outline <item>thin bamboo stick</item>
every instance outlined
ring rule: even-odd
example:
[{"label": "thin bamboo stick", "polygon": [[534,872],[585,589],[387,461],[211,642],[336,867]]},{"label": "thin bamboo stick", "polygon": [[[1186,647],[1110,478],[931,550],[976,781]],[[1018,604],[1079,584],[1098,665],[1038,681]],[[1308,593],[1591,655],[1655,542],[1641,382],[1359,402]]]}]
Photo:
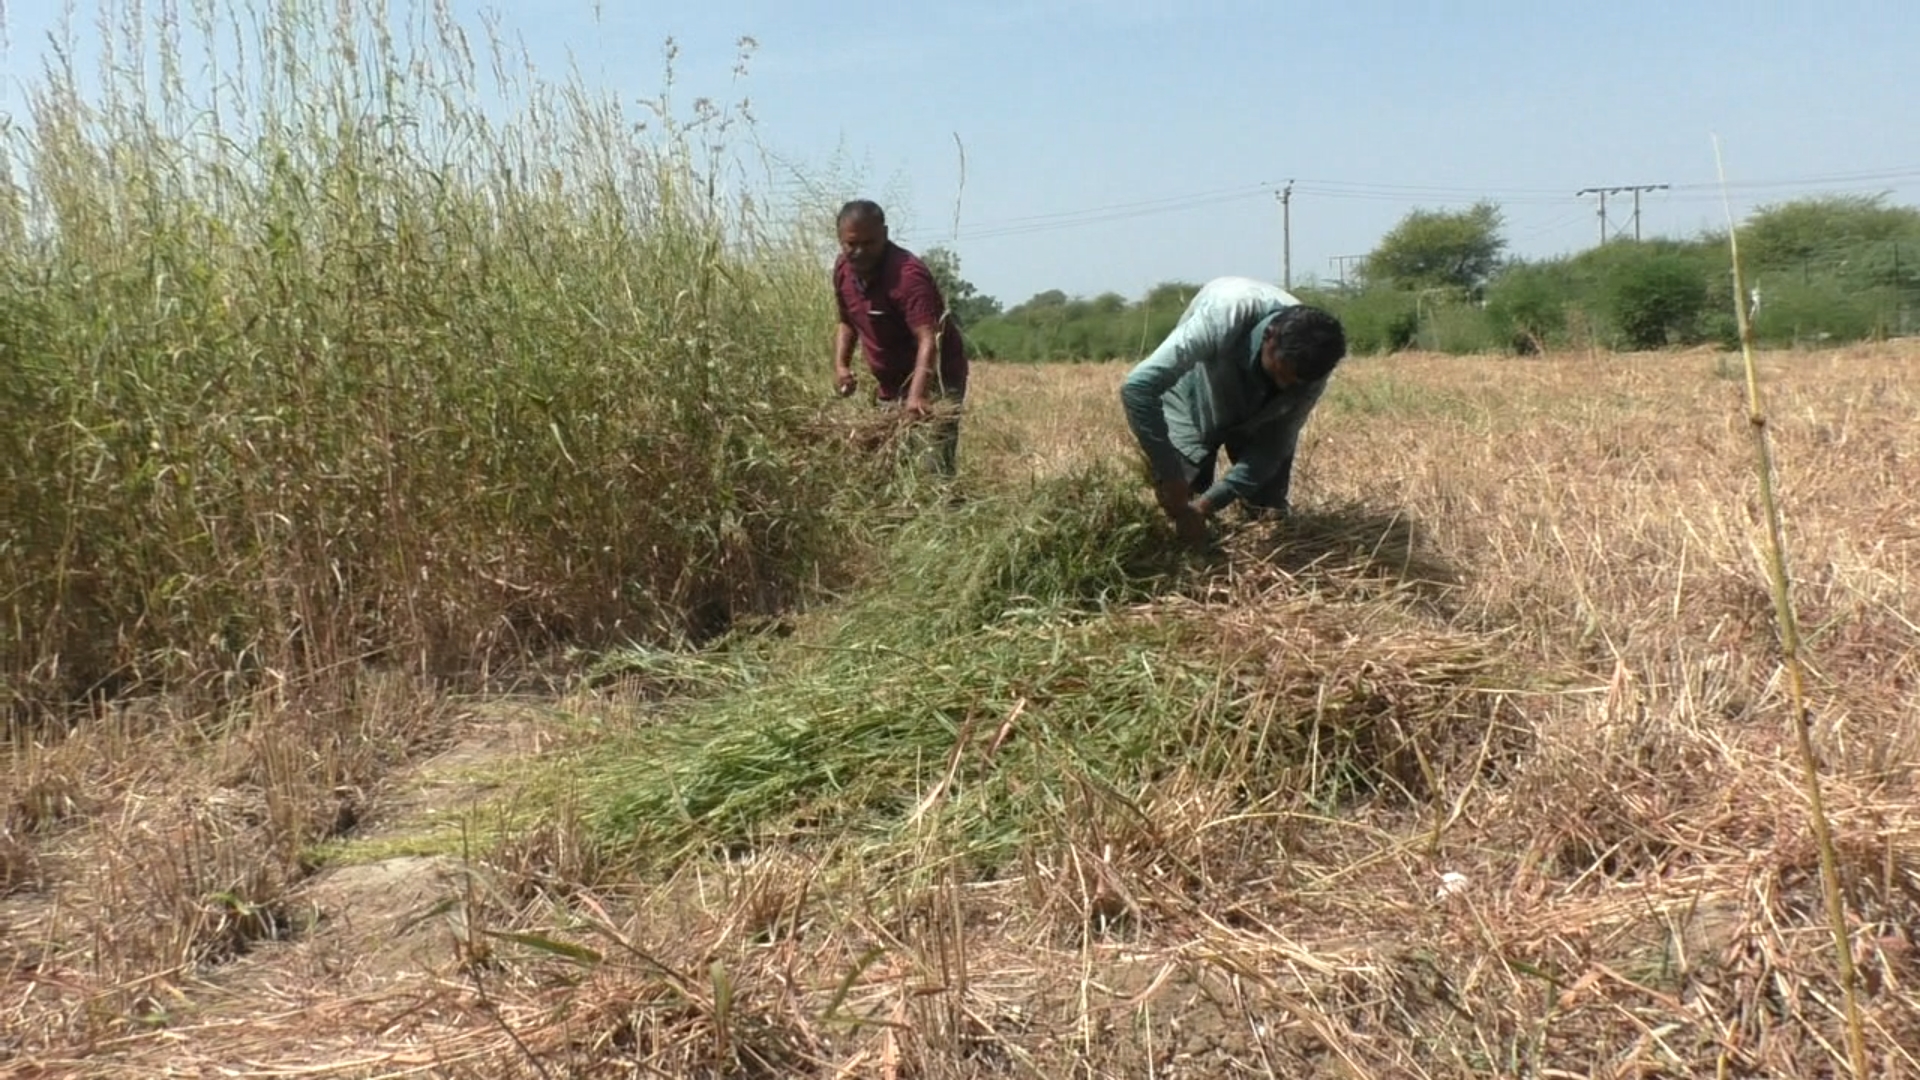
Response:
[{"label": "thin bamboo stick", "polygon": [[1868,1076],[1865,1037],[1836,852],[1822,793],[1818,761],[1813,746],[1800,634],[1793,604],[1783,521],[1774,487],[1774,467],[1764,405],[1754,353],[1754,335],[1747,305],[1747,293],[1740,261],[1736,229],[1726,194],[1724,165],[1717,136],[1713,141],[1727,219],[1736,313],[1747,386],[1749,427],[1754,439],[1760,492],[1768,529],[1768,570],[1793,713],[1793,725],[1812,827],[1817,844],[1828,919],[1832,931],[1844,1001],[1849,1062],[1854,1077]]}]

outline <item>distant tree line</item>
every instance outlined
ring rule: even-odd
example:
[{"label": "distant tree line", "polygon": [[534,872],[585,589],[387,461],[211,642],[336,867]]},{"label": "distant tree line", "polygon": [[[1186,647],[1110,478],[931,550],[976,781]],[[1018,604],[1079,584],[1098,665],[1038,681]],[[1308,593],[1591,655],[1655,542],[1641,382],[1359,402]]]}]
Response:
[{"label": "distant tree line", "polygon": [[[1730,262],[1725,232],[1684,239],[1615,240],[1573,255],[1531,261],[1507,255],[1503,213],[1491,202],[1460,210],[1414,209],[1380,240],[1348,284],[1297,287],[1294,293],[1341,315],[1357,354],[1414,348],[1460,353],[1529,353],[1555,348],[1641,350],[1712,343],[1738,345]],[[1920,208],[1890,205],[1883,196],[1824,195],[1762,207],[1740,226],[1738,236],[1757,338],[1765,345],[1786,346],[1920,334]],[[977,355],[1015,362],[1139,357],[1170,331],[1198,283],[1165,282],[1134,301],[1112,292],[1085,299],[1050,289],[1008,309],[964,280],[953,251],[935,247],[927,257]]]}]

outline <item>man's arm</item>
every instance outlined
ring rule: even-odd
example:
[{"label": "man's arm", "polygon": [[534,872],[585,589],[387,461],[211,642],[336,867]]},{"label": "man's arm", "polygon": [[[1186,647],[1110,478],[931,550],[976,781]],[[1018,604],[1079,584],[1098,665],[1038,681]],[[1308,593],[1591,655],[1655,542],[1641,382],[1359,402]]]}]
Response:
[{"label": "man's arm", "polygon": [[842,397],[851,395],[855,388],[855,377],[851,367],[851,360],[856,338],[854,328],[846,322],[843,310],[836,326],[833,354],[833,362],[836,390]]},{"label": "man's arm", "polygon": [[916,342],[916,358],[914,370],[909,383],[906,403],[907,409],[917,415],[923,415],[930,411],[928,388],[935,382],[934,375],[938,362],[939,352],[939,329],[937,325],[914,327]]},{"label": "man's arm", "polygon": [[1156,482],[1181,481],[1183,460],[1170,439],[1162,399],[1190,369],[1217,350],[1219,336],[1207,319],[1196,317],[1183,322],[1145,359],[1138,363],[1123,381],[1120,394],[1128,425],[1149,461]]},{"label": "man's arm", "polygon": [[1195,501],[1205,505],[1204,513],[1214,512],[1238,499],[1261,494],[1279,498],[1281,510],[1285,508],[1298,441],[1307,420],[1325,389],[1325,381],[1315,387],[1283,418],[1277,421],[1268,438],[1247,448],[1245,455],[1223,474],[1213,486]]},{"label": "man's arm", "polygon": [[909,260],[902,266],[898,291],[895,300],[916,339],[915,365],[907,387],[906,408],[916,415],[924,415],[930,408],[929,389],[937,384],[936,373],[940,360],[940,340],[947,313],[944,299],[930,271],[916,258]]}]

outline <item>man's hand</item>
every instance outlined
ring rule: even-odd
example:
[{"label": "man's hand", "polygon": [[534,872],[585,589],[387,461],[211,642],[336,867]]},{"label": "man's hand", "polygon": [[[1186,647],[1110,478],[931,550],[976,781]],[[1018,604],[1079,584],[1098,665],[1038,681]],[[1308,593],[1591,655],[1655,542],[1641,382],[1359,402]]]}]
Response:
[{"label": "man's hand", "polygon": [[1162,480],[1156,483],[1156,496],[1161,509],[1177,524],[1185,513],[1190,512],[1192,497],[1191,487],[1185,479],[1177,478]]},{"label": "man's hand", "polygon": [[930,415],[932,410],[932,405],[930,400],[923,390],[909,390],[905,403],[905,408],[909,416],[916,420],[923,419]]},{"label": "man's hand", "polygon": [[1193,547],[1202,547],[1208,538],[1206,515],[1193,504],[1188,504],[1174,520],[1177,535],[1183,543]]},{"label": "man's hand", "polygon": [[1159,481],[1156,485],[1156,496],[1161,507],[1175,526],[1176,534],[1183,543],[1197,547],[1203,545],[1208,538],[1207,519],[1211,510],[1204,496],[1194,497],[1189,483],[1182,478]]},{"label": "man's hand", "polygon": [[856,386],[856,382],[854,374],[850,367],[844,364],[835,364],[835,384],[838,395],[842,397],[852,396]]}]

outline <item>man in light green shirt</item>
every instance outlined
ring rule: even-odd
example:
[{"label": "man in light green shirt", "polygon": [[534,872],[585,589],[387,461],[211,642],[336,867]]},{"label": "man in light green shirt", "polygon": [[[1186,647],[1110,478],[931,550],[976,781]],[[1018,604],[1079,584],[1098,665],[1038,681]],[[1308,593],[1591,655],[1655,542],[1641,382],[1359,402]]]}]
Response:
[{"label": "man in light green shirt", "polygon": [[[1283,515],[1288,513],[1291,474],[1300,431],[1347,348],[1343,328],[1333,315],[1305,304],[1276,286],[1246,278],[1226,277],[1208,282],[1188,305],[1172,333],[1128,374],[1120,392],[1128,423],[1152,467],[1158,501],[1188,542],[1204,539],[1206,520],[1235,500]],[[1224,448],[1233,466],[1216,481],[1214,462]]]}]

